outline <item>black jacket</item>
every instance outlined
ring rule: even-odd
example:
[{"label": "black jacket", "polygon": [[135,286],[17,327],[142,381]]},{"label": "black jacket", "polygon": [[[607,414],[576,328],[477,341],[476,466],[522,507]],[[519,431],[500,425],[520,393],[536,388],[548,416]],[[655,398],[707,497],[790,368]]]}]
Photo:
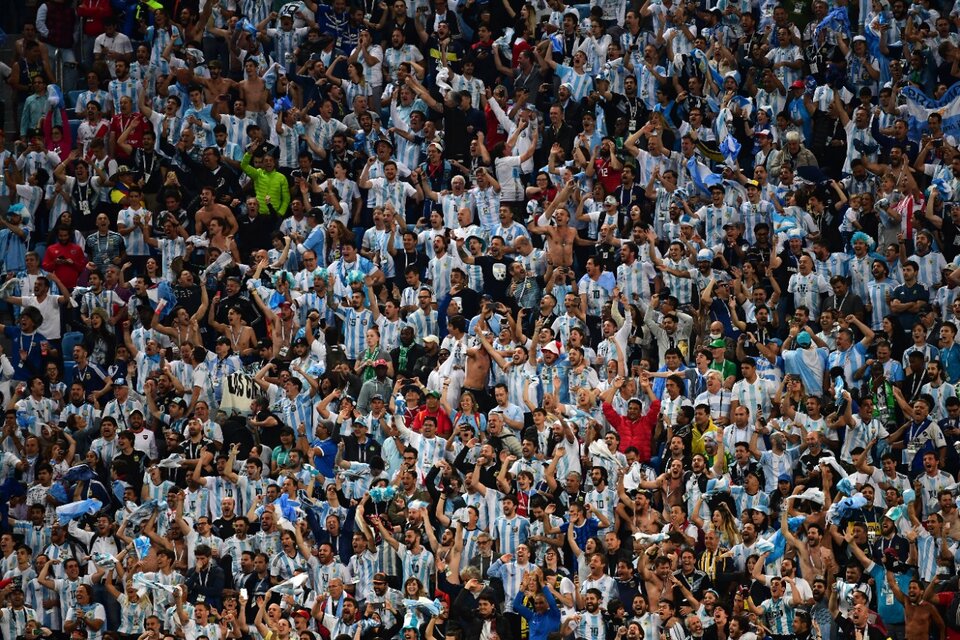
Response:
[{"label": "black jacket", "polygon": [[566,158],[571,158],[576,133],[571,125],[564,121],[559,128],[555,130],[553,126],[548,124],[545,128],[543,136],[543,143],[539,152],[537,161],[540,166],[547,164],[549,153],[554,143],[559,144],[564,151]]},{"label": "black jacket", "polygon": [[204,595],[204,600],[208,605],[219,609],[222,605],[222,594],[225,587],[225,576],[222,568],[211,559],[206,570],[199,572],[194,568],[189,571],[186,577],[186,584],[189,589],[191,602],[197,602],[197,595]]},{"label": "black jacket", "polygon": [[[363,446],[358,443],[356,436],[348,435],[342,438],[344,445],[343,459],[350,461],[355,461],[368,463],[372,457],[381,455],[381,446],[369,436]],[[360,455],[361,449],[364,455],[362,460]]]}]

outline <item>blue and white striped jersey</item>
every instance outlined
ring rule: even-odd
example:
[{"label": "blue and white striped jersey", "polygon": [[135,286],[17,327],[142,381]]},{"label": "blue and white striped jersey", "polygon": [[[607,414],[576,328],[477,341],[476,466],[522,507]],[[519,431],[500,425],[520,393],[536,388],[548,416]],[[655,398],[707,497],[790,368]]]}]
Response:
[{"label": "blue and white striped jersey", "polygon": [[435,563],[433,552],[426,548],[421,548],[420,552],[415,554],[408,549],[405,545],[402,544],[398,547],[397,552],[401,561],[403,582],[412,577],[418,578],[420,581],[429,591],[434,583],[433,578]]},{"label": "blue and white striped jersey", "polygon": [[567,83],[571,85],[571,96],[573,100],[578,102],[587,96],[593,90],[594,86],[593,77],[585,73],[581,74],[576,72],[573,68],[563,64],[556,66],[556,73],[562,83]]},{"label": "blue and white striped jersey", "polygon": [[758,608],[763,611],[764,620],[764,624],[774,636],[784,636],[793,634],[793,622],[794,608],[788,603],[786,599],[782,598],[770,598],[761,602]]},{"label": "blue and white striped jersey", "polygon": [[119,113],[121,98],[126,97],[130,98],[133,111],[138,111],[138,95],[140,90],[138,81],[134,80],[130,75],[127,80],[114,79],[109,82],[107,91],[117,113]]},{"label": "blue and white striped jersey", "polygon": [[343,321],[344,345],[345,354],[349,360],[356,360],[365,349],[365,333],[374,323],[372,312],[367,309],[357,310],[351,307],[340,306],[335,312]]},{"label": "blue and white striped jersey", "polygon": [[515,515],[512,518],[502,515],[493,520],[490,528],[491,532],[491,537],[495,540],[499,541],[499,552],[502,554],[515,554],[518,546],[526,541],[529,536],[530,522],[526,517]]},{"label": "blue and white striped jersey", "polygon": [[134,219],[136,215],[142,223],[147,225],[151,224],[152,213],[144,208],[137,209],[127,208],[119,212],[117,223],[133,231],[124,237],[126,251],[128,255],[139,256],[145,256],[150,255],[150,249],[146,243],[142,230],[134,225]]},{"label": "blue and white striped jersey", "polygon": [[528,574],[536,570],[536,565],[531,562],[522,565],[514,561],[504,563],[499,557],[489,568],[488,575],[495,578],[499,578],[502,582],[505,596],[504,607],[504,612],[513,612],[513,601],[515,597],[520,590],[520,586],[524,577]]}]

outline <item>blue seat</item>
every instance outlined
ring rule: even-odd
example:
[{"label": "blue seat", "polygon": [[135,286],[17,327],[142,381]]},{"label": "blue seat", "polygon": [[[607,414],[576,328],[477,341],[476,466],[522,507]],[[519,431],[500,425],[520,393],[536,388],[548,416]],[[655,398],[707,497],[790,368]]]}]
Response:
[{"label": "blue seat", "polygon": [[67,103],[66,107],[69,112],[74,112],[76,107],[77,101],[79,97],[83,92],[82,90],[73,90],[68,92]]},{"label": "blue seat", "polygon": [[78,129],[82,121],[78,119],[69,119],[68,122],[70,127],[71,135],[71,140],[75,142],[77,138]]},{"label": "blue seat", "polygon": [[41,262],[42,261],[48,244],[39,242],[35,245],[34,250],[38,255]]},{"label": "blue seat", "polygon": [[73,331],[63,335],[61,342],[61,352],[66,360],[72,361],[72,354],[74,346],[84,343],[84,333]]},{"label": "blue seat", "polygon": [[76,368],[76,363],[71,360],[65,360],[64,364],[62,380],[67,383],[71,385],[73,379]]}]

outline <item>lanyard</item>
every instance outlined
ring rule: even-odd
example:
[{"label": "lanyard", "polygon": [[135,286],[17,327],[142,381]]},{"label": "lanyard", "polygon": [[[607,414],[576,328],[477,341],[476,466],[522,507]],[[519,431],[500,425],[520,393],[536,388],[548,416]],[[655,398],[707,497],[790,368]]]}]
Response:
[{"label": "lanyard", "polygon": [[915,399],[921,388],[924,383],[925,378],[925,374],[917,374],[917,384],[911,383],[911,394],[910,398],[911,400]]},{"label": "lanyard", "polygon": [[[108,231],[105,238],[106,244],[106,249],[104,247],[101,243],[101,238],[103,238],[102,234],[97,233],[96,238],[98,255],[104,254],[105,250],[109,248],[110,244],[110,237]],[[98,300],[99,303],[99,297]]]},{"label": "lanyard", "polygon": [[149,167],[148,167],[143,159],[146,154],[141,154],[141,166],[143,170],[144,180],[145,183],[149,181],[156,163],[156,155],[152,153],[149,153],[151,161]]},{"label": "lanyard", "polygon": [[[841,300],[836,304],[836,308],[838,311],[842,311],[843,304],[844,304],[849,294],[849,291],[847,291]],[[836,303],[837,298],[835,294],[834,298]]]},{"label": "lanyard", "polygon": [[26,349],[24,349],[23,340],[23,334],[18,338],[18,342],[21,350],[26,352],[28,358],[33,347],[36,337],[36,331],[30,335],[30,342]]},{"label": "lanyard", "polygon": [[[912,423],[908,429],[908,436],[906,440],[909,443],[916,439],[919,435],[925,431],[930,424],[929,421],[925,421],[919,425]],[[918,426],[922,428],[917,429]]]}]

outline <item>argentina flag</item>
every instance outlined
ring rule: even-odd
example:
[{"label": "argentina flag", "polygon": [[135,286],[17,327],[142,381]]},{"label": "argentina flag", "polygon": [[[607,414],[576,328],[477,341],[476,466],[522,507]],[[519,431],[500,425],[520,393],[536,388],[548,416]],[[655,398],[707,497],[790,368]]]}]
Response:
[{"label": "argentina flag", "polygon": [[911,138],[915,137],[919,139],[922,133],[927,126],[927,119],[931,113],[939,113],[943,119],[942,128],[944,135],[960,136],[960,82],[952,85],[939,100],[931,98],[926,95],[916,87],[910,86],[901,89],[911,134]]}]

